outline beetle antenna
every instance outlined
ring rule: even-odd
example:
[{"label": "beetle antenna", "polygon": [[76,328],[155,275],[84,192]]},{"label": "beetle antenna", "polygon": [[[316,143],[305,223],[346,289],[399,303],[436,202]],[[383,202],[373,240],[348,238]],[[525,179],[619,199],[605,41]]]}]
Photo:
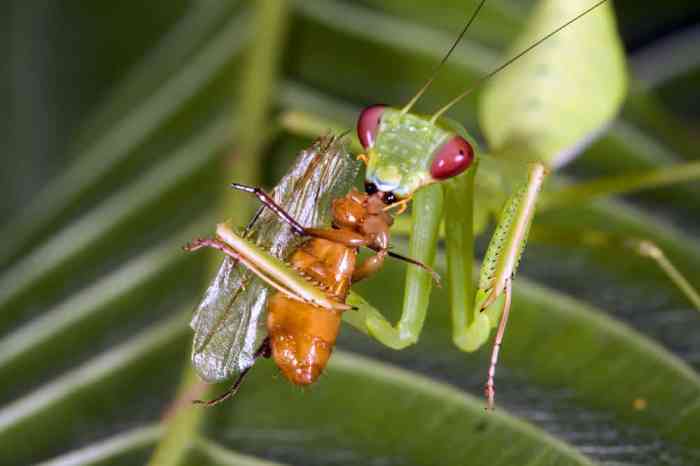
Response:
[{"label": "beetle antenna", "polygon": [[472,92],[482,84],[489,79],[538,46],[548,39],[606,2],[608,0],[601,0],[595,4],[541,38],[513,57],[490,72],[480,78],[470,87],[453,99],[446,105],[438,110],[431,119],[432,124],[450,108]]},{"label": "beetle antenna", "polygon": [[436,272],[429,266],[419,261],[402,255],[391,251],[387,251],[387,254],[391,257],[408,263],[419,267],[431,274],[433,280],[437,287],[441,287],[441,282],[440,275]]},{"label": "beetle antenna", "polygon": [[419,99],[430,86],[436,77],[441,67],[447,60],[458,44],[461,40],[476,17],[486,0],[482,0],[472,14],[461,32],[448,51],[433,70],[429,78],[408,103],[401,111],[403,113],[407,113]]}]

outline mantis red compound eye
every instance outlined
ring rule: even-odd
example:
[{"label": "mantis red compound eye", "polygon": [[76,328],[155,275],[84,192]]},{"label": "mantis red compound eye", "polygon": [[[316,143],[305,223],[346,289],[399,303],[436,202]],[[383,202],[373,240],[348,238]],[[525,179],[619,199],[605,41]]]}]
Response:
[{"label": "mantis red compound eye", "polygon": [[387,106],[379,104],[367,107],[362,111],[358,119],[357,126],[357,133],[361,144],[366,149],[373,145],[378,130],[382,115],[386,107]]},{"label": "mantis red compound eye", "polygon": [[430,168],[430,172],[432,177],[437,180],[444,180],[458,175],[465,171],[472,163],[474,158],[473,149],[469,142],[459,136],[454,136],[437,151]]}]

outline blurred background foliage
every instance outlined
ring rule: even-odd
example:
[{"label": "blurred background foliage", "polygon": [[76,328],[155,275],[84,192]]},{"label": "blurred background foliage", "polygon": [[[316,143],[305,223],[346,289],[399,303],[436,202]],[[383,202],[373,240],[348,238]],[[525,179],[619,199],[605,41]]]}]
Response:
[{"label": "blurred background foliage", "polygon": [[[155,464],[622,464],[700,464],[700,317],[654,265],[620,248],[586,244],[545,232],[599,229],[656,240],[694,284],[700,283],[700,191],[696,182],[546,212],[535,220],[543,234],[527,248],[498,376],[498,411],[484,414],[481,392],[487,366],[485,350],[471,356],[458,352],[450,342],[444,296],[437,294],[420,343],[404,352],[393,352],[345,327],[332,365],[318,385],[303,392],[282,381],[270,362],[261,362],[236,400],[206,412],[184,404],[172,406],[178,385],[188,390],[189,316],[219,258],[184,254],[179,247],[194,235],[210,233],[215,220],[233,216],[242,224],[253,207],[225,188],[228,181],[258,182],[271,187],[309,137],[291,125],[290,112],[308,112],[350,129],[358,109],[374,102],[403,103],[415,91],[460,28],[472,2],[364,1],[224,2],[215,1],[29,2],[5,1],[0,27],[4,59],[0,79],[2,169],[0,173],[0,464],[145,464],[160,444]],[[698,159],[700,4],[677,0],[656,4],[620,0],[614,3],[631,68],[632,88],[619,120],[564,172],[581,180]],[[431,110],[502,60],[500,53],[521,29],[531,1],[491,0],[418,110]],[[361,292],[384,310],[398,310],[402,294],[402,265],[390,264],[379,278],[361,286]],[[450,113],[478,135],[474,99],[467,99]]]}]

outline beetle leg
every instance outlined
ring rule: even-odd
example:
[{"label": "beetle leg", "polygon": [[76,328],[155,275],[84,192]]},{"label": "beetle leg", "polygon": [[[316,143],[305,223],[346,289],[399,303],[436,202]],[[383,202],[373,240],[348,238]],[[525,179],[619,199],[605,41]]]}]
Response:
[{"label": "beetle leg", "polygon": [[412,199],[412,196],[410,196],[406,198],[384,207],[383,211],[389,211],[398,207],[399,210],[397,211],[395,215],[400,215],[406,211],[408,206],[408,205]]},{"label": "beetle leg", "polygon": [[364,236],[358,233],[347,230],[334,229],[324,228],[326,229],[318,228],[307,228],[303,231],[305,235],[330,241],[336,243],[355,248],[356,247],[367,246],[368,241]]},{"label": "beetle leg", "polygon": [[282,220],[289,225],[296,234],[305,235],[305,228],[300,224],[280,206],[276,203],[272,197],[259,187],[252,186],[236,183],[232,183],[231,188],[251,194],[252,194],[258,198],[263,205],[272,211]]},{"label": "beetle leg", "polygon": [[386,249],[378,252],[374,255],[366,259],[358,266],[355,269],[352,276],[352,282],[355,283],[376,273],[382,267],[387,254]]},{"label": "beetle leg", "polygon": [[274,199],[263,190],[261,188],[232,182],[231,187],[237,190],[252,194],[258,198],[263,205],[275,213],[279,218],[290,226],[295,233],[304,236],[308,236],[325,239],[351,247],[359,247],[367,245],[367,241],[362,235],[353,232],[330,229],[306,228],[300,224],[289,214],[281,207],[275,203]]},{"label": "beetle leg", "polygon": [[[201,400],[193,400],[193,404],[199,404],[208,407],[214,406],[228,399],[237,393],[250,370],[253,366],[252,365],[242,371],[236,379],[231,388],[218,397],[207,401]],[[254,355],[254,360],[260,357],[269,358],[271,355],[271,349],[269,337],[266,337]]]}]

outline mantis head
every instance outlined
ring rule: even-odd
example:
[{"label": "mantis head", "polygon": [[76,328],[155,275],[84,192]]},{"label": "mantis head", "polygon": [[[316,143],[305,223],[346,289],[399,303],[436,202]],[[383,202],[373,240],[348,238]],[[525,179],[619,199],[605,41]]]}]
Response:
[{"label": "mantis head", "polygon": [[576,16],[539,39],[493,70],[487,73],[429,117],[413,114],[409,111],[430,86],[440,70],[464,35],[486,1],[481,0],[473,12],[459,35],[427,80],[404,108],[398,109],[382,105],[375,105],[365,108],[358,119],[357,130],[359,139],[364,148],[367,167],[365,179],[368,189],[382,196],[385,203],[390,204],[403,201],[402,206],[421,187],[457,176],[473,165],[475,156],[474,146],[461,134],[462,128],[456,129],[454,125],[442,118],[444,113],[482,84],[560,31],[605,3],[607,0],[600,0]]},{"label": "mantis head", "polygon": [[359,140],[366,151],[367,163],[365,182],[367,193],[383,192],[386,204],[391,204],[410,197],[421,187],[455,177],[468,169],[474,163],[475,153],[472,144],[446,126],[436,122],[430,117],[417,115],[383,105],[373,105],[363,110],[358,119],[357,128]]}]

